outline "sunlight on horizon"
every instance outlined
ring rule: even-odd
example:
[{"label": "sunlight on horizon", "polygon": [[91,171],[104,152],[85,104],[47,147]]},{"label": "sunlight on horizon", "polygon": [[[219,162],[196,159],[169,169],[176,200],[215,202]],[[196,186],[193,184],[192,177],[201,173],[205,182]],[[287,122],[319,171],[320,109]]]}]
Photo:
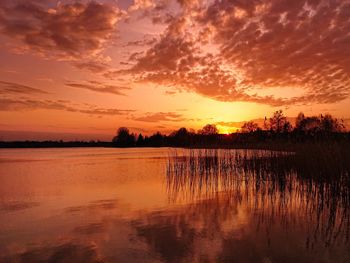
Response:
[{"label": "sunlight on horizon", "polygon": [[[157,131],[168,134],[182,127],[197,130],[209,123],[219,125],[221,133],[236,132],[244,121],[259,120],[272,115],[276,110],[282,109],[287,117],[295,118],[300,111],[309,116],[329,113],[343,120],[349,129],[350,119],[350,66],[347,59],[348,53],[345,48],[348,21],[343,19],[342,13],[348,8],[345,0],[336,7],[322,8],[320,4],[302,0],[281,5],[274,1],[268,3],[217,1],[204,2],[171,0],[164,2],[155,0],[143,1],[122,0],[118,1],[79,1],[75,4],[67,0],[17,1],[3,0],[0,5],[1,20],[0,31],[0,55],[4,63],[0,66],[0,86],[2,95],[0,113],[0,136],[7,138],[10,132],[36,132],[38,140],[45,133],[70,133],[77,137],[91,134],[91,139],[112,137],[118,127],[126,126],[136,133],[152,134]],[[333,21],[330,27],[327,21]]]}]

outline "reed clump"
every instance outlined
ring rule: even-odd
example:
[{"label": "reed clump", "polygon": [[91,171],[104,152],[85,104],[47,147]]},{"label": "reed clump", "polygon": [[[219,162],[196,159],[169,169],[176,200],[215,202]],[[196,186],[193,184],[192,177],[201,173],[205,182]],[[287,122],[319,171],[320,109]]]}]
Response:
[{"label": "reed clump", "polygon": [[291,151],[252,150],[212,149],[201,149],[175,150],[170,153],[167,164],[167,179],[170,184],[178,188],[182,188],[186,186],[192,193],[205,190],[206,193],[226,190],[231,188],[239,182],[245,182],[250,184],[254,184],[257,189],[263,184],[268,184],[271,189],[278,189],[278,191],[284,191],[291,187],[291,181],[296,180],[305,187],[306,191],[310,191],[315,187],[329,199],[334,196],[339,197],[350,204],[350,147],[336,143],[332,144],[308,144],[297,146]]},{"label": "reed clump", "polygon": [[321,236],[325,246],[335,244],[341,233],[347,243],[350,237],[350,147],[338,144],[316,144],[296,147],[291,151],[251,150],[211,149],[174,150],[169,156],[167,164],[167,188],[170,199],[190,198],[196,200],[214,198],[219,194],[224,194],[234,200],[240,202],[244,201],[261,210],[268,206],[272,214],[279,210],[287,219],[289,210],[296,208],[309,224],[310,232],[307,242],[311,247]]}]

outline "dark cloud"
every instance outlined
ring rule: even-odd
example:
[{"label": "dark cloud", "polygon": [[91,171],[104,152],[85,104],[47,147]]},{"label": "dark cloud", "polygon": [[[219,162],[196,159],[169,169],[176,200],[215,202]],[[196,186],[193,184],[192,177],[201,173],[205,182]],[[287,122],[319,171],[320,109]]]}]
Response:
[{"label": "dark cloud", "polygon": [[136,61],[145,53],[141,51],[139,52],[134,52],[130,55],[128,60],[131,61]]},{"label": "dark cloud", "polygon": [[349,33],[350,21],[344,13],[349,13],[350,7],[349,1],[308,1],[304,0],[288,1],[216,1],[216,2],[206,9],[200,21],[202,26],[211,26],[215,41],[220,47],[220,55],[229,63],[241,71],[243,78],[240,85],[246,88],[257,86],[262,88],[269,87],[299,87],[305,90],[304,95],[282,101],[287,104],[315,102],[320,103],[332,103],[343,100],[348,97],[350,84],[350,52],[348,48],[350,38]]},{"label": "dark cloud", "polygon": [[78,69],[82,69],[87,70],[93,73],[102,73],[108,70],[111,67],[107,64],[93,61],[90,61],[86,62],[78,63],[74,64]]},{"label": "dark cloud", "polygon": [[282,100],[271,97],[263,97],[256,95],[249,95],[237,86],[237,82],[235,73],[232,69],[222,67],[223,62],[220,58],[208,53],[203,54],[186,32],[186,19],[180,18],[174,20],[168,27],[167,31],[159,41],[142,56],[135,57],[137,62],[133,67],[127,70],[121,70],[113,73],[111,72],[108,76],[113,78],[113,74],[131,74],[135,76],[138,81],[145,81],[173,87],[173,92],[177,88],[196,92],[202,95],[210,97],[219,100],[228,100],[226,99],[245,101],[265,102],[278,105],[282,104]]},{"label": "dark cloud", "polygon": [[[158,1],[150,0],[137,0],[134,2],[134,6],[132,6],[132,10],[128,10],[131,11],[141,11],[137,17],[137,19],[141,19],[148,18],[155,24],[165,24],[167,23],[174,17],[173,12],[171,5],[172,0],[156,0]],[[134,8],[137,7],[137,6],[142,8]]]},{"label": "dark cloud", "polygon": [[172,122],[177,122],[187,120],[182,116],[184,115],[174,112],[159,112],[155,113],[146,113],[145,115],[138,117],[133,117],[132,119],[137,121],[148,122],[159,122],[163,121]]},{"label": "dark cloud", "polygon": [[[200,6],[200,1],[178,1],[183,10],[177,16],[169,18],[167,28],[158,41],[141,56],[135,57],[137,63],[128,70],[118,72],[118,74],[131,74],[139,81],[146,81],[191,91],[221,101],[243,101],[267,104],[274,106],[317,103],[334,103],[348,98],[350,90],[350,51],[348,47],[350,42],[350,1],[309,1],[305,0],[287,1],[269,1],[255,0],[251,1],[223,0]],[[300,88],[304,94],[294,96],[289,93],[284,96],[262,95],[261,91],[274,88],[278,90],[285,88]],[[203,47],[204,43],[212,46]]]},{"label": "dark cloud", "polygon": [[98,115],[102,116],[104,115],[108,116],[121,115],[127,115],[134,110],[127,110],[111,108],[101,108],[94,105],[88,105],[78,106],[69,101],[61,100],[48,100],[26,99],[20,99],[0,98],[0,111],[15,111],[42,110],[58,110],[72,112],[87,114],[92,115]]},{"label": "dark cloud", "polygon": [[168,29],[166,35],[161,38],[153,47],[149,49],[143,57],[139,58],[137,63],[133,69],[134,72],[141,72],[143,71],[160,73],[158,72],[171,73],[175,73],[181,69],[181,62],[187,66],[194,65],[195,59],[194,54],[196,51],[192,42],[182,37],[178,36],[183,29],[185,24],[185,20],[181,19],[171,24]]},{"label": "dark cloud", "polygon": [[110,5],[97,3],[93,1],[86,3],[58,4],[57,6],[50,8],[41,2],[25,1],[12,1],[4,0],[0,6],[0,32],[14,40],[21,42],[17,48],[25,48],[39,53],[47,57],[54,56],[59,59],[81,59],[82,56],[86,57],[98,55],[103,48],[105,42],[111,39],[116,29],[116,22],[124,15],[117,8]]},{"label": "dark cloud", "polygon": [[[93,2],[61,4],[50,8],[39,1],[5,1],[0,7],[0,32],[16,42],[20,41],[16,48],[23,47],[39,53],[61,59],[80,59],[87,56],[85,61],[74,64],[77,68],[100,74],[110,79],[127,74],[132,76],[134,81],[150,82],[160,85],[170,87],[172,92],[183,90],[193,92],[220,101],[244,101],[279,106],[319,103],[334,103],[347,99],[350,92],[350,0],[342,0],[253,0],[249,1],[233,0],[208,1],[188,0],[178,0],[176,5],[167,0],[158,1],[146,0],[135,1],[129,8],[130,15],[136,11],[140,18],[147,18],[155,23],[162,23],[166,25],[165,31],[156,38],[147,35],[142,39],[127,42],[124,47],[143,47],[130,54],[128,61],[119,62],[123,69],[113,68],[101,60],[91,58],[100,55],[107,41],[111,39],[116,31],[116,23],[125,15],[119,9],[110,5]],[[122,95],[120,89],[103,85],[97,88],[90,84],[69,83],[73,87]],[[282,91],[290,88],[298,88],[298,95]]]},{"label": "dark cloud", "polygon": [[35,88],[28,86],[12,82],[0,81],[0,94],[7,95],[7,94],[20,95],[39,94],[48,94],[48,93],[40,89]]},{"label": "dark cloud", "polygon": [[112,85],[103,83],[96,81],[89,81],[87,82],[80,83],[76,82],[69,82],[65,84],[70,87],[88,90],[96,92],[107,93],[113,94],[116,95],[125,95],[124,91],[129,90],[131,89],[128,87]]},{"label": "dark cloud", "polygon": [[150,131],[148,130],[143,128],[137,127],[128,127],[131,131],[136,132],[143,133],[147,133]]},{"label": "dark cloud", "polygon": [[151,38],[146,38],[139,40],[131,41],[127,42],[125,46],[127,47],[134,46],[139,46],[143,47],[144,46],[148,46],[154,44],[157,40],[157,39],[153,37]]}]

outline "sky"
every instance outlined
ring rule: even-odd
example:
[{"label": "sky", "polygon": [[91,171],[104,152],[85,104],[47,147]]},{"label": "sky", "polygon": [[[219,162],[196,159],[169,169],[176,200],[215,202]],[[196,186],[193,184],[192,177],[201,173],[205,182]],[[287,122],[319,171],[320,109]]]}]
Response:
[{"label": "sky", "polygon": [[197,130],[206,124],[216,124],[222,133],[235,132],[245,121],[254,120],[259,122],[281,108],[287,117],[294,118],[300,111],[309,116],[327,113],[344,120],[349,128],[350,117],[350,0],[220,0],[108,0],[102,1],[0,0],[0,140],[33,139],[91,139],[110,140],[121,125],[136,133],[150,134],[157,131],[168,133],[181,127]]}]

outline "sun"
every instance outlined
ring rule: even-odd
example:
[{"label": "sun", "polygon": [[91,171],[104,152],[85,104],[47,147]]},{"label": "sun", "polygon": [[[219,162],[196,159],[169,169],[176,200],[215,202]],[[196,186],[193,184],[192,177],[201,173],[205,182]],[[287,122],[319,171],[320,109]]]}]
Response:
[{"label": "sun", "polygon": [[220,134],[223,134],[228,135],[232,133],[236,132],[237,128],[235,127],[230,127],[218,125],[218,129]]},{"label": "sun", "polygon": [[217,125],[217,127],[219,131],[220,134],[224,134],[229,135],[229,134],[237,132],[240,129],[237,127],[233,127],[232,125],[232,127],[221,125]]}]

